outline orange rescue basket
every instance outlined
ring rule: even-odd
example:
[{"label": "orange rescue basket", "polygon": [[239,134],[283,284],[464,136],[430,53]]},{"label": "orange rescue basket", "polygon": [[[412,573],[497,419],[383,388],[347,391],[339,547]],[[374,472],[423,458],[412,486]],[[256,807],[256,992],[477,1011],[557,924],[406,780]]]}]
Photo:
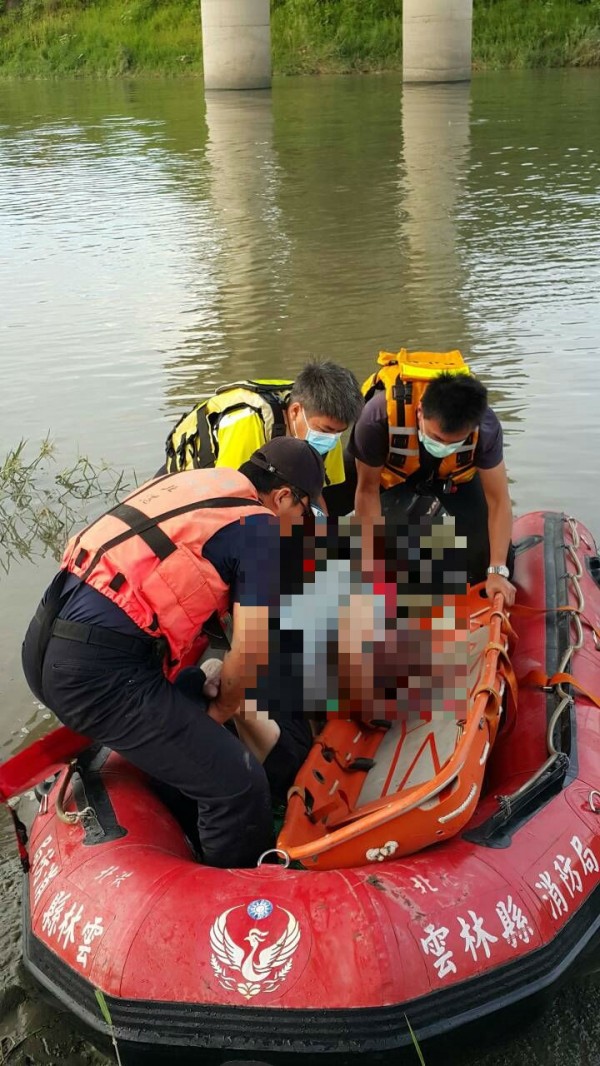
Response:
[{"label": "orange rescue basket", "polygon": [[468,591],[469,634],[468,699],[464,715],[445,713],[429,720],[379,721],[330,720],[318,737],[289,794],[286,817],[276,845],[308,868],[328,869],[361,866],[407,855],[456,835],[472,817],[480,795],[485,769],[503,712],[503,697],[507,684],[516,705],[516,687],[508,656],[509,625],[500,594],[492,603],[481,597],[481,585]]}]

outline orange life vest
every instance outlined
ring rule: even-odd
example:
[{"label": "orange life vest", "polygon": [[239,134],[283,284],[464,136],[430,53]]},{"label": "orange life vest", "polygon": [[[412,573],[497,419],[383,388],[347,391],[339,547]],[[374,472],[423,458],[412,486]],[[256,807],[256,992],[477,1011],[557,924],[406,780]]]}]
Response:
[{"label": "orange life vest", "polygon": [[[397,353],[380,352],[378,362],[382,369],[375,372],[363,384],[362,391],[367,401],[379,390],[385,390],[389,432],[389,445],[388,456],[381,478],[382,486],[389,488],[404,482],[421,468],[417,418],[417,408],[430,381],[441,373],[471,374],[459,351],[444,353],[409,353],[403,349]],[[458,484],[470,481],[475,475],[474,457],[479,431],[475,429],[456,453],[440,461],[434,477]]]},{"label": "orange life vest", "polygon": [[184,667],[195,664],[208,644],[202,628],[215,611],[221,618],[229,608],[229,588],[213,566],[203,556],[204,545],[220,529],[248,515],[266,513],[251,482],[237,471],[221,468],[172,474],[148,482],[69,541],[61,565],[114,602],[149,636],[166,639],[168,650],[163,669],[170,680]]}]

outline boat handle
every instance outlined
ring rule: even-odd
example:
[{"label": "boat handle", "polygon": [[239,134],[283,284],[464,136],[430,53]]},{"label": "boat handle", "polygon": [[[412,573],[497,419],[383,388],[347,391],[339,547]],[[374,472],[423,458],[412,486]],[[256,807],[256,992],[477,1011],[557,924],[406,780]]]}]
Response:
[{"label": "boat handle", "polygon": [[67,789],[77,765],[77,760],[72,760],[61,784],[55,803],[55,812],[58,819],[65,824],[76,824],[86,817],[90,814],[95,814],[92,808],[88,806],[80,811],[69,812],[64,810],[64,802]]},{"label": "boat handle", "polygon": [[[600,792],[597,790],[591,790],[588,797],[589,807],[591,811],[595,814],[600,815]],[[598,800],[598,804],[596,807],[594,800],[595,796]]]},{"label": "boat handle", "polygon": [[276,848],[272,849],[269,849],[261,854],[257,862],[257,867],[261,866],[268,855],[275,854],[283,857],[283,868],[287,869],[290,864],[290,855],[283,849]]}]

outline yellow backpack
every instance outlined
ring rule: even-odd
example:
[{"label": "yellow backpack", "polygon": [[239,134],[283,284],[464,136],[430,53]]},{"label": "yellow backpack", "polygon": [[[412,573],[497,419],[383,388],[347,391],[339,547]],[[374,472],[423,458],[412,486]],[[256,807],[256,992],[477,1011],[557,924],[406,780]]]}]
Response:
[{"label": "yellow backpack", "polygon": [[377,370],[366,379],[361,390],[367,402],[378,389],[394,387],[399,376],[403,382],[423,382],[424,387],[420,390],[421,396],[426,384],[441,373],[471,374],[459,350],[444,353],[422,352],[409,352],[403,348],[397,353],[380,351],[377,361],[382,370]]},{"label": "yellow backpack", "polygon": [[223,386],[209,399],[202,401],[182,417],[169,435],[166,442],[166,466],[169,473],[190,469],[213,467],[218,455],[218,433],[219,423],[224,414],[246,407],[252,408],[261,418],[264,424],[266,440],[286,434],[284,411],[288,403],[293,381],[284,379],[263,380],[259,379],[237,382]]},{"label": "yellow backpack", "polygon": [[[362,390],[366,403],[378,390],[385,390],[389,435],[389,453],[381,478],[383,488],[389,488],[406,481],[420,469],[420,456],[418,440],[417,408],[430,381],[442,373],[470,375],[471,371],[458,350],[445,353],[421,352],[410,353],[404,348],[397,353],[379,352],[378,363],[381,368],[370,375],[363,384]],[[437,476],[459,484],[470,480],[475,476],[474,455],[479,433],[477,429],[471,433],[458,453],[442,460],[439,465]]]}]

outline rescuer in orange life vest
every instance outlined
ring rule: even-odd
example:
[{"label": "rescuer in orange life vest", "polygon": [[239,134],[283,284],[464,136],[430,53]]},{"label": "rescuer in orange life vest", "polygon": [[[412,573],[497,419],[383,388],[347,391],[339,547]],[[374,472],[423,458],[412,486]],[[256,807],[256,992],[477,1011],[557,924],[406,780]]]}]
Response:
[{"label": "rescuer in orange life vest", "polygon": [[[213,866],[250,866],[272,842],[272,817],[269,786],[275,779],[281,799],[309,750],[312,738],[306,719],[279,720],[243,717],[244,700],[254,692],[259,667],[266,665],[270,608],[279,606],[280,534],[290,532],[321,496],[324,480],[323,460],[307,442],[281,436],[265,444],[237,471],[222,468],[174,473],[148,482],[68,542],[59,573],[45,593],[23,643],[23,670],[33,692],[68,727],[117,752],[158,781],[197,803],[197,832],[202,861]],[[203,627],[231,611],[234,636],[216,685],[195,664],[209,645]]]},{"label": "rescuer in orange life vest", "polygon": [[400,517],[401,509],[412,501],[417,491],[437,498],[448,513],[455,516],[457,533],[467,536],[468,576],[471,585],[485,580],[488,597],[501,591],[507,605],[513,604],[516,590],[510,581],[513,552],[511,544],[512,512],[503,453],[502,427],[495,413],[488,407],[486,387],[471,374],[459,351],[443,353],[410,353],[404,350],[398,353],[380,352],[380,368],[362,386],[366,404],[353,430],[347,450],[348,487],[351,482],[350,462],[355,461],[355,511],[361,517],[390,513]]}]

